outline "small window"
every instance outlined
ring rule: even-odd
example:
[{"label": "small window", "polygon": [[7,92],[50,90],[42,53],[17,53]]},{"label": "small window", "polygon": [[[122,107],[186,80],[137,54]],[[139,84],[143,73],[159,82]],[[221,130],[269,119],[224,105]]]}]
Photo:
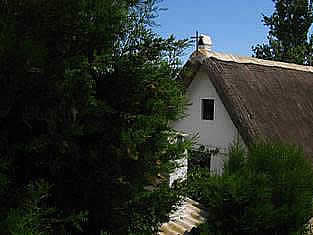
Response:
[{"label": "small window", "polygon": [[202,114],[201,114],[202,116],[202,120],[214,120],[214,99],[201,99],[202,103],[201,101],[202,108],[201,106]]}]

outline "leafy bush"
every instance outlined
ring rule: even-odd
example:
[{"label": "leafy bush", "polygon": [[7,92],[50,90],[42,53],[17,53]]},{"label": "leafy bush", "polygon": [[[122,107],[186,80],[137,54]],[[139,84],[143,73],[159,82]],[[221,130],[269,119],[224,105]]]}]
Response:
[{"label": "leafy bush", "polygon": [[232,148],[229,155],[229,161],[225,166],[224,174],[220,176],[211,176],[202,172],[191,174],[189,180],[190,185],[189,193],[194,199],[198,200],[208,208],[209,217],[205,226],[214,234],[290,234],[302,231],[306,223],[312,215],[313,183],[313,173],[311,164],[305,159],[303,151],[296,147],[283,144],[262,142],[251,146],[247,155],[240,146]]},{"label": "leafy bush", "polygon": [[190,169],[198,167],[206,168],[210,169],[210,166],[211,156],[217,153],[219,151],[217,150],[212,150],[207,146],[202,145],[197,149],[195,149],[189,152],[189,159],[188,163],[189,169]]},{"label": "leafy bush", "polygon": [[61,211],[47,205],[50,196],[49,193],[51,186],[43,180],[38,180],[37,182],[31,183],[26,187],[25,192],[20,195],[21,199],[21,204],[16,208],[11,208],[8,213],[6,219],[0,223],[1,230],[1,234],[19,235],[23,235],[27,234],[32,235],[46,235],[58,233],[59,234],[71,234],[66,232],[66,228],[70,227],[77,232],[82,231],[82,224],[87,223],[87,213],[82,211],[66,217],[62,215]]},{"label": "leafy bush", "polygon": [[[156,234],[158,231],[161,223],[167,222],[169,220],[168,215],[173,208],[174,211],[179,204],[181,197],[184,193],[180,191],[179,184],[175,189],[171,188],[168,188],[168,184],[166,182],[162,184],[152,192],[147,191],[142,193],[137,197],[129,204],[128,219],[129,227],[128,234],[132,235],[141,234]],[[145,214],[145,216],[141,215]]]}]

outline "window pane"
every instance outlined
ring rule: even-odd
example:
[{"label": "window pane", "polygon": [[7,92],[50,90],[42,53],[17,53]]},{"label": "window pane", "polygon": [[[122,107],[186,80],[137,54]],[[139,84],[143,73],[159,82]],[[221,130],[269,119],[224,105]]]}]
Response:
[{"label": "window pane", "polygon": [[214,100],[212,99],[202,99],[202,119],[205,120],[214,120]]}]

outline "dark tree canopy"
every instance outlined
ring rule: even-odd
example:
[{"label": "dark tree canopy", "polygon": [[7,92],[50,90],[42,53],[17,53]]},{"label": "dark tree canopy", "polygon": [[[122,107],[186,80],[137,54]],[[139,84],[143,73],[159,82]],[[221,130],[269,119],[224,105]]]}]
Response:
[{"label": "dark tree canopy", "polygon": [[259,44],[252,48],[255,57],[264,59],[288,62],[307,65],[311,65],[312,55],[312,36],[309,35],[309,30],[313,22],[313,15],[312,0],[273,0],[275,7],[274,13],[270,16],[263,16],[263,21],[265,26],[269,27],[268,40],[268,44]]},{"label": "dark tree canopy", "polygon": [[179,57],[186,45],[186,40],[176,40],[173,36],[166,39],[160,37],[152,31],[153,22],[158,10],[157,1],[125,0],[54,0],[11,0],[1,2],[0,25],[0,212],[1,229],[4,234],[25,234],[30,231],[34,234],[98,234],[101,230],[116,234],[128,234],[153,233],[158,223],[166,219],[166,215],[178,198],[177,192],[168,188],[166,181],[153,192],[145,191],[144,186],[155,183],[156,176],[162,171],[167,172],[170,166],[169,160],[178,155],[179,147],[169,145],[168,139],[172,134],[168,123],[181,117],[185,100],[182,94],[182,88],[174,79],[180,66]]}]

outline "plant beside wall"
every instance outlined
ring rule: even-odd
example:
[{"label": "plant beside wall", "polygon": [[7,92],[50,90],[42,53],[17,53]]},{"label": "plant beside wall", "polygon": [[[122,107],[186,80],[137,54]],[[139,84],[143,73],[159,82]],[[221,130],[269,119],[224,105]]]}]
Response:
[{"label": "plant beside wall", "polygon": [[197,148],[190,151],[189,152],[189,159],[188,163],[189,169],[193,170],[195,168],[199,168],[197,167],[203,168],[208,168],[206,169],[210,170],[211,163],[211,157],[215,155],[219,152],[219,149],[217,148],[211,148],[208,146],[202,145]]},{"label": "plant beside wall", "polygon": [[249,147],[249,153],[245,153],[240,146],[235,146],[230,150],[229,159],[222,176],[211,176],[203,170],[189,174],[189,193],[192,198],[197,200],[207,207],[209,216],[206,223],[202,226],[208,233],[217,234],[299,234],[304,231],[305,225],[312,216],[313,180],[313,172],[311,164],[306,160],[302,151],[298,148],[284,144],[270,143],[259,143]]}]

